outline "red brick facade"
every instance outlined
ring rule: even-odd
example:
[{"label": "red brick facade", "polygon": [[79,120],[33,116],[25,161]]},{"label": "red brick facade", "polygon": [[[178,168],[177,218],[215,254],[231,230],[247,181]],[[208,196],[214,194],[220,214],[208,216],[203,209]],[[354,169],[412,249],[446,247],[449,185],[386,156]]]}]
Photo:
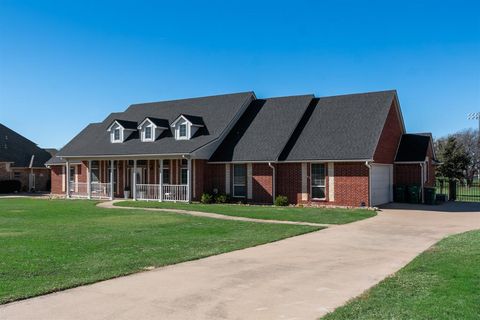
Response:
[{"label": "red brick facade", "polygon": [[291,203],[297,204],[302,202],[302,167],[301,163],[286,163],[282,164],[276,164],[276,195],[283,195],[287,197]]},{"label": "red brick facade", "polygon": [[252,163],[252,201],[255,203],[272,203],[273,201],[272,197],[273,191],[272,192],[273,182],[273,170],[268,164],[264,163]]},{"label": "red brick facade", "polygon": [[334,163],[334,193],[335,199],[332,203],[336,205],[349,206],[360,206],[364,204],[369,207],[369,168],[363,163]]},{"label": "red brick facade", "polygon": [[383,129],[376,149],[374,155],[374,162],[378,163],[389,164],[393,164],[401,137],[403,133],[403,128],[401,124],[401,120],[396,106],[396,102],[394,101],[391,106]]}]

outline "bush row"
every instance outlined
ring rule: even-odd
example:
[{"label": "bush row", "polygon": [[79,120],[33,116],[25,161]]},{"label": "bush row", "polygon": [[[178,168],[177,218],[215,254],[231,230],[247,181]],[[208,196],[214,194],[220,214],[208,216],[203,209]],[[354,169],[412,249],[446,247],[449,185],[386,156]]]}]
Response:
[{"label": "bush row", "polygon": [[[229,196],[230,195],[222,194],[213,195],[209,193],[203,193],[200,200],[201,203],[206,204],[216,203],[218,204],[227,203],[231,201],[231,200]],[[275,206],[288,206],[288,199],[286,196],[280,195],[275,198]]]},{"label": "bush row", "polygon": [[10,193],[17,192],[21,191],[21,182],[18,180],[4,180],[0,181],[0,193]]}]

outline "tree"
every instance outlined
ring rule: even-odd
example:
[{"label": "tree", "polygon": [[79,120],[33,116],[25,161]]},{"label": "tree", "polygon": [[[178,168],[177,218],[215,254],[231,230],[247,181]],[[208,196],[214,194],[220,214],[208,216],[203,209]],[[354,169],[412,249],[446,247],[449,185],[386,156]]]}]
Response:
[{"label": "tree", "polygon": [[479,173],[480,163],[480,145],[479,134],[478,130],[467,129],[462,131],[458,132],[453,135],[456,139],[459,144],[463,146],[470,159],[470,163],[466,169],[466,175],[467,183],[469,186],[472,184],[474,176]]},{"label": "tree", "polygon": [[449,136],[446,140],[442,141],[441,140],[437,141],[438,155],[442,164],[439,166],[438,171],[442,176],[447,178],[450,180],[458,179],[462,179],[466,177],[466,173],[467,169],[471,163],[471,160],[463,145],[459,144],[454,136]]}]

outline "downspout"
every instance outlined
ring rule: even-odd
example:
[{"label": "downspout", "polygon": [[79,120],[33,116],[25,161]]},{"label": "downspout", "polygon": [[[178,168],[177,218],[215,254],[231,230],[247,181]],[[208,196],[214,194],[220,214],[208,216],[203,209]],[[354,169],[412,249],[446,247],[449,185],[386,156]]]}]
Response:
[{"label": "downspout", "polygon": [[276,191],[276,173],[275,166],[273,166],[271,162],[268,162],[268,165],[271,169],[272,167],[272,195],[273,203],[275,203]]},{"label": "downspout", "polygon": [[366,160],[365,165],[369,170],[368,181],[368,198],[369,196],[368,203],[369,201],[368,206],[371,207],[372,205],[371,200],[372,202],[371,185],[371,172],[372,164],[371,166],[372,161],[367,161]]},{"label": "downspout", "polygon": [[424,202],[424,187],[425,173],[424,164],[426,163],[420,163],[421,173],[421,191],[420,189],[421,195],[421,200],[423,204]]}]

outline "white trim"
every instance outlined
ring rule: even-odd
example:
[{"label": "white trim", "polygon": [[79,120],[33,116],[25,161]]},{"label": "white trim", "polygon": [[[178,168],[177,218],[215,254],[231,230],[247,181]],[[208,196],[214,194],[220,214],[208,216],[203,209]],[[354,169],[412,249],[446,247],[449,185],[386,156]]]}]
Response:
[{"label": "white trim", "polygon": [[330,162],[328,164],[328,198],[330,202],[336,201],[335,200],[335,188],[334,167],[334,163]]},{"label": "white trim", "polygon": [[308,201],[308,179],[307,175],[308,169],[308,165],[306,162],[302,162],[304,163],[301,163],[301,197],[302,201]]},{"label": "white trim", "polygon": [[196,171],[196,160],[192,160],[192,176],[191,174],[192,180],[192,191],[193,197],[195,200],[196,196],[195,179]]},{"label": "white trim", "polygon": [[231,168],[230,164],[226,164],[225,167],[225,193],[229,195],[230,193],[231,195],[230,184],[230,174]]},{"label": "white trim", "polygon": [[62,192],[66,192],[66,165],[63,165],[62,167],[62,171],[61,175],[62,179]]},{"label": "white trim", "polygon": [[247,163],[247,199],[253,199],[253,174],[252,163]]},{"label": "white trim", "polygon": [[[310,163],[310,191],[311,199],[317,201],[325,201],[326,199],[326,180],[325,182],[326,174],[326,163],[324,162],[322,163]],[[313,185],[313,174],[312,165],[315,164],[323,164],[324,168],[324,185]],[[325,197],[323,198],[314,198],[313,195],[313,187],[324,188]]]}]

